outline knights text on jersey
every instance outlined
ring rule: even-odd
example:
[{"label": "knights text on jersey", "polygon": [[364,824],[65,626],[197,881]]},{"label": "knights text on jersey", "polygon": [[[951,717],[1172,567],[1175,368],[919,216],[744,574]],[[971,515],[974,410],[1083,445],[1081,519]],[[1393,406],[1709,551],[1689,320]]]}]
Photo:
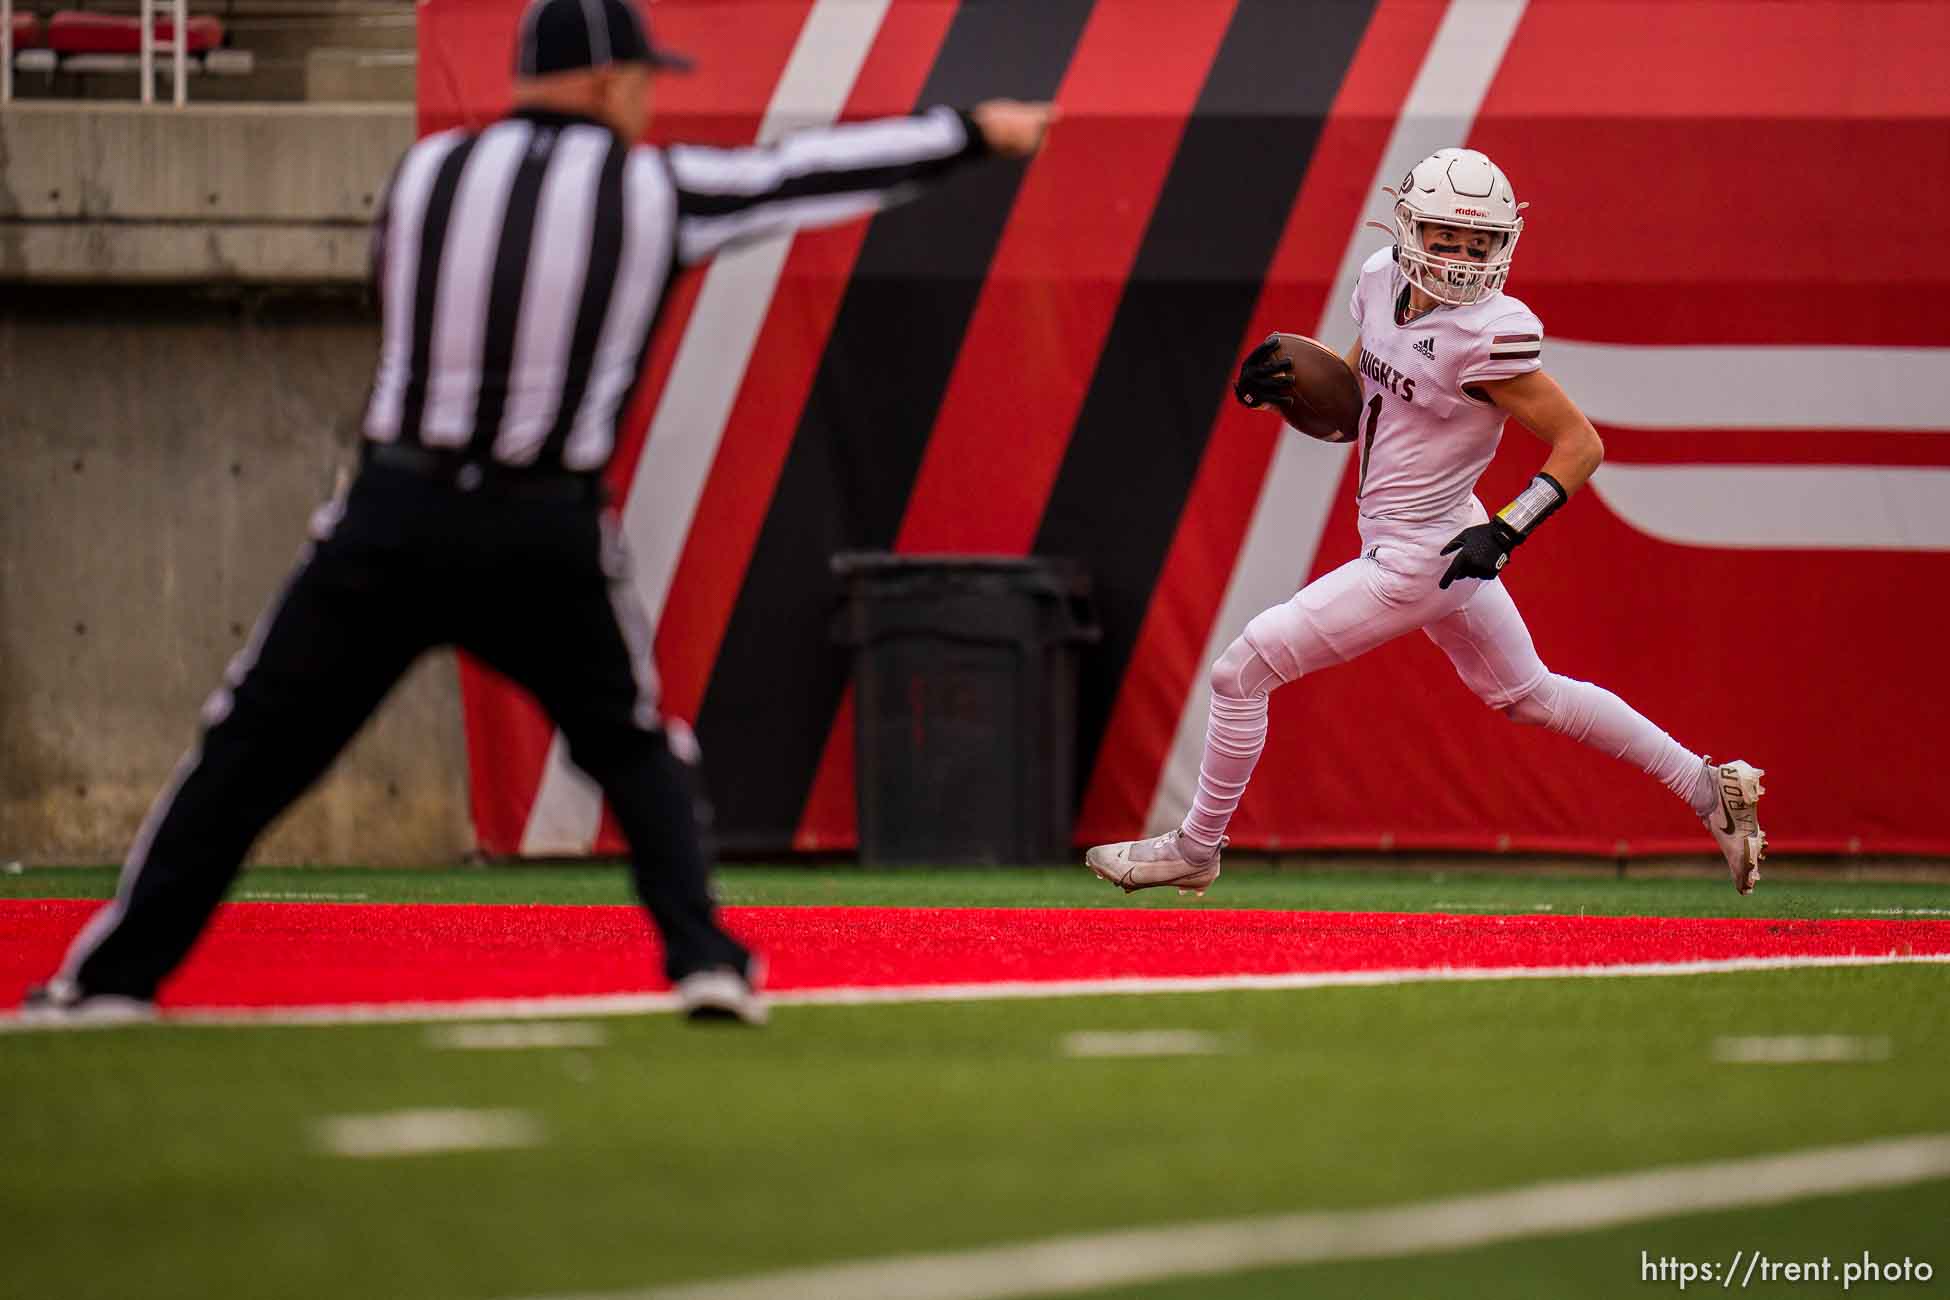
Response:
[{"label": "knights text on jersey", "polygon": [[1463,510],[1499,442],[1506,415],[1501,409],[1467,391],[1476,382],[1514,377],[1541,368],[1542,327],[1536,316],[1519,300],[1501,293],[1467,306],[1440,306],[1405,325],[1396,325],[1395,302],[1406,285],[1387,248],[1365,262],[1350,305],[1360,329],[1360,377],[1363,399],[1359,444],[1359,509],[1362,517],[1430,523]]}]

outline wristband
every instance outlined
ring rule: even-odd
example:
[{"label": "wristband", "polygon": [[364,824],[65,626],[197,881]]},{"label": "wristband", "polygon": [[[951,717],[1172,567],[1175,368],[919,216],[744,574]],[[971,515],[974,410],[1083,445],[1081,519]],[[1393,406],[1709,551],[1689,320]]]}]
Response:
[{"label": "wristband", "polygon": [[989,146],[985,135],[971,110],[955,109],[956,115],[960,118],[966,137],[965,143],[958,156],[965,158],[980,158],[987,157],[993,152]]},{"label": "wristband", "polygon": [[1568,494],[1552,476],[1539,471],[1520,495],[1498,512],[1496,517],[1514,530],[1523,539],[1568,499]]}]

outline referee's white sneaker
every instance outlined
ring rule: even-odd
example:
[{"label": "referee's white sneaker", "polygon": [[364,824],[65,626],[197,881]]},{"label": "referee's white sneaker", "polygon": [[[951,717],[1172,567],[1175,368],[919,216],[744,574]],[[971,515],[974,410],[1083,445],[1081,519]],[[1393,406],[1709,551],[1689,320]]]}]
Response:
[{"label": "referee's white sneaker", "polygon": [[1709,759],[1708,764],[1719,793],[1719,806],[1702,819],[1714,837],[1726,860],[1734,888],[1742,895],[1751,893],[1759,877],[1759,865],[1766,855],[1766,837],[1758,822],[1756,804],[1765,791],[1760,781],[1765,771],[1740,760],[1714,766]]},{"label": "referee's white sneaker", "polygon": [[1095,874],[1130,893],[1143,888],[1175,885],[1180,893],[1202,896],[1221,873],[1220,859],[1226,840],[1207,856],[1201,854],[1197,846],[1183,839],[1178,828],[1153,838],[1097,846],[1087,850],[1085,862]]},{"label": "referee's white sneaker", "polygon": [[681,1013],[692,1022],[738,1022],[756,1026],[766,1024],[769,1018],[769,1007],[759,988],[762,983],[762,965],[759,958],[753,957],[748,976],[728,966],[716,966],[690,973],[677,981],[674,988]]},{"label": "referee's white sneaker", "polygon": [[58,978],[28,989],[19,1014],[22,1022],[43,1025],[115,1025],[147,1022],[157,1018],[157,1009],[152,1001],[120,995],[89,994],[70,981]]}]

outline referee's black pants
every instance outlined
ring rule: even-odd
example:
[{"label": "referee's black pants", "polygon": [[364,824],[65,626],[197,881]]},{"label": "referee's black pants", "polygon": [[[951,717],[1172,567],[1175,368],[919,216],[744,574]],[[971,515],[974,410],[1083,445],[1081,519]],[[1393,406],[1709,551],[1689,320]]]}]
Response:
[{"label": "referee's black pants", "polygon": [[574,762],[600,785],[630,846],[636,889],[662,936],[670,979],[718,964],[748,972],[749,954],[717,926],[690,788],[658,722],[648,638],[628,585],[624,550],[603,517],[594,484],[572,477],[472,476],[367,463],[343,501],[323,507],[313,522],[311,547],[204,709],[202,735],[152,809],[126,862],[116,900],[93,920],[73,947],[63,973],[86,991],[148,998],[188,953],[262,831],[320,777],[418,656],[436,645],[456,644],[531,692],[565,735]]}]

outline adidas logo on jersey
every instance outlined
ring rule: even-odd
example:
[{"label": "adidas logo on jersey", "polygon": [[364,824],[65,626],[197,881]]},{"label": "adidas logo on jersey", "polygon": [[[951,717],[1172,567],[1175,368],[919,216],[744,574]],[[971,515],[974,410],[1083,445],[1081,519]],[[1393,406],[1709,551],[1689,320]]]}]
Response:
[{"label": "adidas logo on jersey", "polygon": [[1413,349],[1431,359],[1435,357],[1435,346],[1433,337],[1426,337],[1416,341],[1413,345]]}]

